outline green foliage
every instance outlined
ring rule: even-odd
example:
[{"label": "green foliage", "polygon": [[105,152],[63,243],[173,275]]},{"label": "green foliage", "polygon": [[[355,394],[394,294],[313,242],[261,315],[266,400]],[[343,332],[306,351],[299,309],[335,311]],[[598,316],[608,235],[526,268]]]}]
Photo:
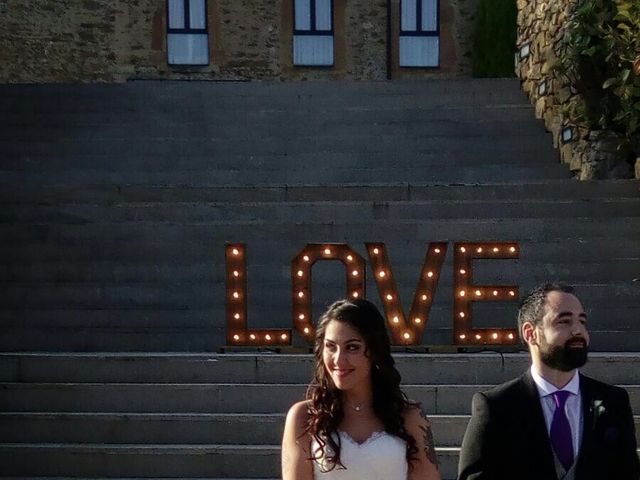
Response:
[{"label": "green foliage", "polygon": [[473,42],[473,76],[478,77],[514,77],[514,55],[516,50],[517,28],[517,7],[516,0],[480,0],[476,12]]},{"label": "green foliage", "polygon": [[626,138],[630,146],[638,148],[638,136],[640,132],[640,0],[581,0],[568,26],[567,34],[562,44],[558,72],[565,77],[582,98],[583,103],[569,106],[567,112],[572,120],[585,123],[592,129],[603,129],[615,132]]}]

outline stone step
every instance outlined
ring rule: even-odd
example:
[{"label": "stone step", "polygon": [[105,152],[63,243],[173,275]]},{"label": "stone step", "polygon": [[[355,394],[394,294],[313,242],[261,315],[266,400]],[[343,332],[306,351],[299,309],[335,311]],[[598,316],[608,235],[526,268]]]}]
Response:
[{"label": "stone step", "polygon": [[401,201],[385,202],[291,202],[277,204],[252,202],[222,203],[205,203],[144,202],[110,205],[74,204],[46,206],[24,205],[7,205],[0,214],[0,223],[18,224],[25,223],[86,223],[105,222],[109,223],[128,222],[150,222],[221,223],[225,225],[255,221],[266,223],[302,223],[310,219],[332,219],[339,224],[357,218],[359,222],[387,219],[409,221],[416,220],[479,219],[535,218],[571,219],[583,216],[588,212],[590,219],[631,217],[640,210],[640,198],[590,201],[562,201],[552,200],[497,202],[490,201],[482,202]]},{"label": "stone step", "polygon": [[[74,328],[53,326],[43,327],[12,327],[2,328],[0,339],[0,350],[7,352],[28,352],[33,351],[64,352],[68,351],[81,352],[103,351],[108,352],[128,351],[133,352],[156,352],[160,351],[183,352],[218,352],[226,343],[226,330],[223,326],[193,327],[188,328],[177,325],[172,327],[151,327],[144,329],[139,328],[115,327]],[[614,326],[590,331],[594,337],[590,347],[593,351],[640,352],[639,342],[640,332],[637,326],[629,327]],[[453,341],[453,331],[451,327],[436,327],[430,325],[421,339],[421,343],[436,350],[441,348],[450,349]],[[505,328],[514,326],[513,321],[492,318],[485,326],[489,328]],[[295,333],[293,340],[295,345],[301,348],[307,348],[307,344]],[[291,328],[290,324],[277,325],[269,324],[263,327]],[[473,347],[470,351],[477,351],[483,347]],[[629,317],[624,317],[622,321],[629,322]],[[261,350],[271,350],[267,346]]]},{"label": "stone step", "polygon": [[[0,324],[3,329],[3,335],[8,335],[11,328],[24,332],[25,338],[29,338],[28,332],[34,332],[33,341],[44,341],[48,335],[56,336],[56,331],[70,335],[94,331],[163,333],[184,328],[190,331],[209,332],[208,337],[212,334],[223,335],[225,330],[223,322],[213,322],[213,318],[224,313],[217,306],[202,308],[178,309],[160,309],[150,307],[146,309],[106,307],[72,309],[68,307],[59,309],[0,309]],[[593,345],[601,343],[600,335],[605,330],[624,332],[636,331],[640,308],[636,302],[625,305],[615,305],[605,302],[594,304],[589,300],[587,307],[592,323],[589,327],[596,333],[592,339]],[[251,328],[273,326],[292,329],[292,320],[280,312],[288,310],[284,299],[274,299],[270,301],[250,301],[248,318]],[[452,300],[443,294],[438,295],[430,310],[425,343],[440,344],[428,340],[437,333],[451,337],[452,315]],[[493,327],[497,319],[506,326],[509,321],[515,326],[515,314],[517,306],[511,302],[490,304],[474,304],[473,322]],[[379,305],[378,294],[374,291],[367,298]],[[409,302],[412,296],[400,296],[404,303]],[[315,307],[321,307],[314,301],[314,313],[320,313]],[[210,345],[202,351],[211,351],[215,345]]]},{"label": "stone step", "polygon": [[[356,201],[440,201],[445,202],[484,201],[523,201],[527,199],[553,201],[589,201],[619,199],[640,199],[640,183],[632,180],[609,180],[605,182],[595,181],[574,182],[558,181],[512,185],[505,184],[460,186],[435,186],[415,184],[352,184],[292,186],[288,185],[258,185],[242,187],[227,187],[201,188],[177,184],[159,185],[53,185],[49,184],[35,185],[4,185],[0,192],[0,204],[23,204],[56,205],[81,203],[104,204],[139,202],[255,202],[279,202]],[[374,159],[376,164],[389,158],[382,157]],[[339,162],[347,161],[350,157],[339,157]]]},{"label": "stone step", "polygon": [[[185,327],[177,325],[170,327],[152,327],[145,329],[114,327],[86,328],[81,327],[63,328],[51,325],[47,327],[7,327],[1,329],[0,342],[0,351],[9,352],[41,351],[54,352],[74,351],[79,352],[101,351],[110,352],[128,351],[135,352],[156,352],[160,351],[181,352],[197,352],[218,351],[225,342],[226,330],[219,326],[210,326],[205,328]],[[627,331],[622,334],[614,336],[613,340],[623,351],[627,346],[623,339],[630,337]],[[438,344],[450,343],[452,336],[451,331],[447,334],[438,335],[441,339]]]},{"label": "stone step", "polygon": [[410,106],[400,106],[392,104],[378,105],[374,100],[364,104],[350,105],[343,102],[333,104],[325,102],[301,106],[291,101],[270,105],[260,104],[257,98],[252,108],[247,109],[243,103],[234,108],[211,107],[192,109],[174,103],[172,108],[167,104],[154,101],[151,115],[144,105],[132,106],[118,111],[107,109],[83,109],[81,102],[76,110],[35,110],[30,106],[24,109],[13,108],[2,117],[0,124],[10,127],[40,125],[47,128],[53,126],[85,128],[124,125],[154,125],[159,119],[163,125],[192,125],[196,128],[206,129],[210,123],[214,127],[229,123],[249,123],[283,125],[294,119],[307,125],[367,124],[371,122],[406,123],[434,120],[448,120],[467,121],[476,118],[478,122],[489,121],[505,121],[508,116],[516,120],[533,119],[533,107],[522,97],[504,101],[441,104],[425,103],[418,97],[414,97],[416,101]]},{"label": "stone step", "polygon": [[[203,284],[199,282],[169,284],[152,282],[129,284],[94,284],[76,283],[28,284],[18,285],[6,283],[0,291],[0,303],[5,309],[20,308],[90,308],[98,305],[106,307],[204,308],[209,307],[224,308],[223,302],[226,297],[226,292],[223,284]],[[612,281],[604,282],[595,278],[577,283],[572,276],[564,278],[578,287],[586,304],[593,305],[609,302],[614,299],[622,305],[629,306],[636,304],[640,288],[640,284],[630,277],[625,281],[616,282]],[[247,295],[262,298],[280,298],[280,302],[274,300],[272,304],[284,306],[284,302],[290,302],[291,292],[290,281],[283,280],[266,286],[257,284],[252,290],[249,285]],[[328,298],[337,298],[340,294],[345,295],[344,287],[335,287],[336,295],[331,294]],[[407,282],[407,289],[415,288],[415,273],[411,282]],[[378,295],[370,293],[369,298],[374,299]],[[413,296],[405,295],[407,303]],[[450,292],[448,296],[450,302],[454,292]],[[494,304],[488,301],[485,305]],[[324,291],[322,297],[328,294]]]},{"label": "stone step", "polygon": [[[162,384],[32,383],[28,384],[1,382],[0,411],[23,412],[99,412],[164,413],[179,412],[202,413],[283,413],[295,402],[304,398],[306,384]],[[488,389],[491,385],[414,385],[406,384],[403,389],[411,399],[420,402],[429,414],[470,414],[471,400],[474,393]],[[624,385],[629,394],[633,411],[640,412],[640,385]]]},{"label": "stone step", "polygon": [[127,90],[145,100],[149,96],[153,96],[160,92],[167,100],[173,95],[184,96],[186,87],[196,94],[208,94],[212,91],[217,92],[217,97],[210,97],[211,102],[227,96],[258,97],[289,93],[294,96],[320,93],[324,95],[339,94],[343,92],[353,95],[358,93],[382,95],[421,93],[432,95],[434,91],[438,93],[455,92],[480,93],[484,95],[488,93],[516,94],[523,95],[520,89],[519,81],[514,78],[465,78],[459,77],[442,80],[434,79],[379,81],[310,81],[290,82],[270,81],[248,82],[241,81],[199,82],[186,82],[178,80],[171,80],[158,82],[142,80],[133,80],[125,83],[115,84],[96,83],[79,85],[74,83],[49,84],[45,87],[37,84],[28,84],[2,85],[0,92],[13,94],[10,98],[35,98],[39,100],[48,96],[55,98],[65,94],[77,99],[110,96],[114,99],[122,98],[122,91]]},{"label": "stone step", "polygon": [[[294,170],[277,170],[266,172],[257,169],[214,171],[209,169],[188,171],[157,171],[150,169],[137,171],[69,170],[58,172],[32,172],[0,171],[0,184],[13,183],[94,183],[98,184],[131,183],[141,184],[180,183],[196,186],[238,186],[270,183],[300,185],[310,184],[310,177],[316,182],[331,184],[336,183],[379,183],[381,178],[387,178],[391,183],[416,181],[436,185],[459,184],[520,184],[526,182],[541,182],[551,180],[570,179],[570,174],[565,166],[553,162],[547,165],[511,166],[507,169],[502,161],[498,164],[463,168],[459,166],[428,165],[412,168],[383,168],[371,167],[326,169],[317,164]],[[521,154],[514,152],[507,152],[508,156]],[[457,155],[457,151],[450,154]]]},{"label": "stone step", "polygon": [[[211,109],[195,113],[185,110],[170,112],[125,111],[117,113],[109,112],[23,112],[7,113],[0,121],[4,130],[0,134],[1,139],[21,138],[29,132],[36,138],[50,138],[54,135],[67,136],[71,133],[78,135],[111,135],[117,132],[130,132],[135,135],[176,136],[205,135],[209,136],[226,135],[236,135],[249,125],[262,134],[304,133],[311,131],[320,131],[328,133],[347,131],[366,131],[370,126],[381,133],[388,131],[409,132],[417,129],[431,133],[462,126],[472,129],[491,131],[501,125],[506,131],[522,134],[544,131],[543,123],[535,119],[532,107],[526,103],[473,106],[451,106],[443,105],[433,108],[414,106],[403,108],[391,106],[383,107],[372,104],[365,107],[340,109],[318,105],[312,109],[293,106],[277,108],[262,107],[246,111]],[[518,131],[514,129],[514,124],[526,130]],[[15,137],[9,136],[10,131],[14,133]]]},{"label": "stone step", "polygon": [[[0,416],[0,443],[39,443],[148,444],[236,444],[240,445],[261,444],[277,444],[281,442],[284,423],[284,414],[194,414],[173,413],[169,414],[59,413],[28,413],[2,412]],[[455,447],[460,446],[470,415],[430,415],[436,445]],[[640,416],[635,416],[636,437],[640,437]]]},{"label": "stone step", "polygon": [[[123,351],[138,352],[156,352],[160,351],[181,352],[218,352],[226,343],[226,328],[220,324],[203,327],[184,327],[180,325],[142,328],[128,327],[61,327],[53,325],[38,327],[3,327],[0,339],[0,350],[7,352],[27,352],[36,351],[59,352],[90,352],[94,351],[115,352]],[[637,325],[627,326],[619,326],[612,322],[614,326],[606,326],[591,329],[592,337],[591,350],[597,352],[611,351],[618,352],[640,352],[639,342],[640,332]],[[450,321],[442,320],[440,327],[431,324],[435,320],[431,319],[420,343],[437,351],[443,347],[450,349],[453,342],[453,332]],[[495,315],[491,316],[492,311],[488,309],[487,314],[492,320],[485,322],[477,322],[474,313],[474,326],[490,328],[514,328],[513,311],[508,317],[500,318]],[[291,329],[291,322],[260,322],[265,325],[256,325],[257,321],[250,321],[250,328],[278,328]],[[304,349],[308,348],[307,343],[294,332],[293,345]],[[620,323],[633,323],[634,317],[628,315],[620,318]],[[470,351],[477,351],[483,347],[472,347]],[[264,346],[265,351],[274,350]],[[77,312],[72,315],[82,315]]]},{"label": "stone step", "polygon": [[[135,221],[110,223],[106,222],[88,223],[83,218],[68,218],[66,222],[51,224],[43,221],[37,224],[7,225],[0,227],[12,230],[32,227],[45,238],[50,228],[54,232],[66,226],[71,233],[86,231],[85,238],[98,233],[96,239],[125,238],[142,234],[147,236],[149,248],[180,236],[186,241],[191,238],[208,239],[208,246],[216,251],[227,242],[245,242],[250,249],[252,241],[258,243],[265,239],[273,241],[284,239],[298,243],[296,254],[309,242],[346,242],[355,246],[367,241],[404,242],[408,239],[425,245],[434,241],[466,241],[471,242],[543,240],[548,242],[572,240],[578,242],[585,240],[611,239],[610,231],[616,231],[616,238],[634,239],[640,237],[640,223],[635,216],[602,218],[596,223],[587,215],[571,219],[537,218],[434,219],[423,221],[390,218],[360,222],[357,217],[348,222],[333,222],[326,219],[307,218],[304,223],[293,224],[286,222],[263,222],[258,219],[232,223],[216,222],[194,222],[175,224],[167,222],[145,222]],[[145,259],[145,251],[127,252],[123,250],[120,255]],[[86,259],[101,259],[100,250]],[[81,260],[84,253],[80,250],[76,252]],[[187,250],[180,255],[189,255]]]},{"label": "stone step", "polygon": [[[0,413],[0,436],[0,443],[63,443],[160,444],[277,444],[281,442],[284,423],[284,414],[248,414],[244,415],[230,414],[109,414],[15,413]],[[432,417],[434,432],[438,432],[436,425],[451,426],[446,435],[442,428],[442,436],[453,441],[452,445],[459,445],[462,439],[452,436],[452,429],[462,430],[463,435],[468,417]]]},{"label": "stone step", "polygon": [[[628,229],[615,238],[596,236],[588,239],[576,234],[567,224],[586,232],[589,224],[587,217],[578,217],[570,221],[550,218],[546,222],[555,228],[547,238],[538,242],[526,235],[530,232],[518,231],[519,219],[452,219],[447,223],[441,220],[427,220],[418,233],[416,220],[391,219],[387,222],[372,220],[380,227],[379,234],[364,233],[365,225],[354,222],[353,228],[361,231],[347,232],[345,223],[337,225],[333,232],[318,219],[309,219],[305,223],[290,224],[287,237],[287,225],[277,221],[270,225],[255,223],[255,233],[251,236],[248,222],[215,227],[213,222],[178,225],[168,222],[119,222],[115,223],[103,222],[80,224],[61,223],[57,224],[35,223],[18,225],[0,224],[0,247],[7,258],[7,266],[13,259],[33,257],[55,269],[56,262],[67,262],[82,268],[96,268],[102,265],[120,268],[142,269],[156,265],[159,274],[165,268],[197,267],[204,259],[215,266],[224,264],[224,246],[228,243],[239,243],[245,245],[249,270],[265,268],[275,263],[286,265],[308,244],[336,243],[345,244],[368,260],[365,242],[384,242],[392,266],[408,263],[421,266],[428,248],[434,241],[447,243],[445,265],[449,268],[452,252],[456,244],[467,242],[478,242],[488,245],[515,242],[519,245],[519,263],[554,263],[573,262],[581,264],[598,263],[604,260],[620,260],[637,258],[638,245],[634,241],[635,218],[631,217],[599,219],[613,227],[617,224]],[[414,233],[413,238],[388,238],[389,229],[386,225],[395,226],[399,232]],[[483,236],[471,235],[477,228],[495,225],[494,233]],[[481,265],[490,265],[498,259],[475,259]],[[440,229],[429,238],[427,227],[432,225]],[[98,245],[101,249],[91,256],[88,249]],[[529,219],[531,225],[541,223],[540,219]],[[175,250],[175,245],[182,245],[180,251]],[[564,232],[559,228],[563,225],[568,226]],[[260,238],[260,231],[268,235]]]},{"label": "stone step", "polygon": [[270,83],[252,82],[246,85],[236,82],[221,83],[205,82],[200,84],[190,83],[187,88],[179,82],[107,85],[45,85],[14,85],[3,87],[3,102],[0,106],[3,112],[87,111],[133,111],[142,109],[169,113],[189,109],[196,113],[210,109],[251,110],[258,104],[263,107],[285,106],[303,108],[333,105],[338,108],[372,105],[371,98],[375,97],[377,105],[389,105],[397,108],[421,105],[461,105],[520,104],[527,101],[516,79],[486,80],[458,80],[450,79],[446,81],[394,82],[343,82],[339,84],[322,82]]},{"label": "stone step", "polygon": [[279,447],[274,446],[201,445],[197,446],[165,445],[90,445],[56,444],[5,444],[0,446],[0,461],[3,465],[3,474],[24,477],[42,476],[135,477],[161,476],[166,477],[236,477],[247,478],[279,475]]},{"label": "stone step", "polygon": [[[557,154],[550,145],[541,145],[534,151],[516,151],[509,148],[489,151],[465,150],[450,148],[433,151],[422,151],[418,153],[402,150],[393,152],[357,151],[322,151],[266,153],[256,150],[249,153],[228,153],[215,155],[215,162],[206,151],[188,156],[178,152],[162,151],[151,155],[122,152],[117,158],[105,152],[66,154],[53,151],[44,152],[23,150],[5,155],[2,167],[6,177],[12,172],[16,177],[27,172],[37,179],[39,174],[46,173],[50,174],[68,172],[70,179],[95,172],[113,175],[119,173],[124,176],[120,183],[151,183],[148,181],[132,182],[123,175],[135,176],[144,173],[186,175],[195,172],[211,175],[225,175],[228,179],[236,171],[250,172],[257,168],[270,175],[252,182],[258,186],[269,184],[278,186],[302,170],[317,168],[319,163],[328,168],[335,169],[344,175],[351,171],[362,172],[368,168],[378,172],[398,169],[412,171],[425,170],[432,176],[440,170],[447,172],[447,168],[462,167],[481,170],[477,167],[491,170],[499,166],[523,169],[528,166],[532,168],[553,167],[558,166]],[[349,182],[363,184],[363,178],[347,179],[336,176],[331,183],[331,187]],[[292,172],[288,176],[272,178],[281,168]],[[405,183],[417,183],[422,178],[413,176],[399,181]],[[176,179],[167,178],[159,183],[181,183]],[[365,181],[371,183],[380,183],[384,176]],[[536,178],[522,179],[521,184],[535,182]],[[313,176],[308,176],[301,185],[308,184]],[[567,175],[547,180],[567,179]],[[492,183],[501,181],[498,175]],[[64,182],[56,181],[48,183],[59,184]],[[235,187],[241,189],[244,183]]]},{"label": "stone step", "polygon": [[[454,168],[466,168],[482,177],[482,171],[495,172],[498,167],[523,172],[538,173],[538,177],[522,178],[519,184],[547,182],[571,179],[566,166],[560,164],[555,151],[549,146],[540,145],[535,151],[519,151],[508,146],[491,151],[479,151],[472,146],[467,150],[448,149],[437,151],[413,153],[407,150],[385,151],[323,151],[262,153],[258,150],[242,153],[209,153],[206,149],[186,156],[169,150],[151,154],[143,153],[123,153],[113,156],[100,152],[41,152],[22,149],[17,153],[7,154],[2,164],[2,175],[5,181],[14,178],[26,178],[36,185],[44,173],[55,175],[51,184],[75,183],[79,185],[103,184],[108,187],[109,183],[150,185],[155,182],[139,178],[144,173],[153,175],[157,184],[185,183],[182,179],[195,174],[207,175],[208,183],[195,183],[191,185],[220,188],[272,185],[292,184],[293,179],[302,178],[295,186],[305,186],[313,181],[330,185],[380,183],[384,176],[367,174],[368,169],[374,173],[389,172],[396,176],[388,178],[389,183],[421,183],[433,185],[454,185],[463,183],[453,181],[436,183],[430,179],[454,178]],[[303,171],[321,172],[320,165],[338,172],[327,183],[313,175],[302,176]],[[238,171],[247,173],[246,181],[227,185],[215,180],[216,175],[228,180],[237,179]],[[109,175],[110,182],[98,179],[94,181],[88,175]],[[505,183],[500,176],[495,176],[493,182],[485,181],[482,185]],[[555,175],[543,177],[545,167],[549,167]],[[419,176],[407,177],[407,172],[423,173]],[[83,175],[90,180],[84,183],[78,182]],[[561,170],[555,167],[563,168],[566,175],[558,175]],[[61,177],[66,171],[68,179]],[[467,182],[472,186],[479,182]],[[170,173],[177,175],[172,180]]]},{"label": "stone step", "polygon": [[[327,241],[347,244],[367,260],[365,242],[380,241],[385,243],[392,268],[401,268],[403,264],[413,264],[417,273],[430,242],[447,241],[447,249],[443,269],[449,269],[452,263],[451,256],[456,242],[477,241],[486,243],[516,241],[520,249],[518,263],[587,264],[638,258],[640,247],[631,228],[626,236],[621,233],[614,238],[595,235],[586,239],[578,236],[568,227],[564,233],[558,228],[569,223],[557,221],[556,238],[551,238],[550,231],[544,239],[527,238],[516,218],[500,222],[496,219],[476,220],[429,221],[427,226],[436,225],[441,229],[429,239],[427,227],[418,231],[417,225],[397,219],[378,224],[381,228],[377,235],[351,232],[341,226],[332,234],[323,224],[297,224],[287,229],[284,224],[268,232],[265,225],[254,224],[255,233],[238,225],[215,229],[214,225],[196,224],[179,225],[164,223],[121,223],[0,225],[0,252],[5,252],[7,269],[20,260],[26,273],[36,268],[21,259],[37,258],[41,268],[55,271],[74,268],[78,275],[105,267],[120,279],[162,274],[167,269],[172,269],[171,274],[183,279],[189,270],[194,278],[202,275],[201,269],[206,267],[211,271],[224,264],[224,245],[228,242],[245,243],[247,256],[247,267],[252,274],[275,264],[286,265],[310,242]],[[476,227],[495,224],[494,232],[484,237],[472,235]],[[385,226],[389,222],[400,232],[414,235],[410,238],[394,238]],[[594,224],[580,216],[572,222],[574,226]],[[634,223],[634,218],[628,217],[618,222],[621,227]],[[490,268],[494,261],[475,260],[484,267]],[[462,233],[465,226],[470,231]],[[100,250],[94,249],[99,242]]]},{"label": "stone step", "polygon": [[[376,112],[371,112],[367,121],[357,122],[341,120],[330,122],[324,117],[318,118],[316,113],[302,117],[294,111],[286,121],[278,122],[277,116],[267,116],[250,121],[252,137],[278,137],[307,136],[314,131],[320,131],[322,137],[341,139],[347,136],[368,134],[374,137],[382,135],[396,135],[401,138],[419,135],[430,137],[450,136],[458,138],[463,130],[467,137],[494,136],[502,135],[517,138],[532,136],[542,136],[545,132],[543,122],[536,121],[530,110],[520,120],[519,116],[490,120],[477,111],[474,118],[456,118],[455,111],[447,111],[447,118],[428,118],[418,114],[405,120],[391,121],[378,120]],[[151,142],[163,139],[199,142],[210,140],[231,140],[246,139],[248,123],[246,116],[240,115],[235,116],[226,114],[223,122],[203,123],[197,122],[148,122],[144,123],[132,122],[109,125],[97,123],[79,125],[73,128],[60,122],[47,125],[42,121],[21,125],[7,125],[2,121],[3,129],[0,133],[0,141],[14,140],[19,141],[58,142],[80,141],[85,136],[96,142],[129,140],[143,142]]]},{"label": "stone step", "polygon": [[357,110],[374,111],[390,109],[397,110],[407,109],[409,113],[418,109],[430,110],[440,108],[446,109],[475,107],[479,110],[498,107],[527,107],[533,110],[522,91],[518,90],[497,92],[487,95],[486,89],[449,91],[439,93],[426,83],[420,92],[391,92],[385,95],[364,90],[358,93],[342,88],[323,91],[321,95],[313,94],[304,94],[284,89],[276,94],[272,91],[258,92],[259,87],[254,90],[259,95],[243,95],[236,91],[230,95],[211,98],[219,94],[214,87],[208,89],[204,95],[199,95],[194,88],[183,88],[180,97],[172,96],[150,89],[145,92],[128,90],[126,85],[115,86],[112,96],[107,91],[97,92],[92,98],[63,94],[56,96],[45,88],[41,88],[43,95],[20,99],[19,93],[14,89],[0,106],[0,111],[6,116],[29,113],[36,115],[53,113],[60,114],[84,114],[88,113],[115,114],[142,112],[161,118],[189,113],[191,118],[206,118],[211,112],[228,111],[237,114],[275,110],[294,111],[302,113]]},{"label": "stone step", "polygon": [[[161,445],[89,445],[67,444],[2,444],[0,448],[0,461],[6,468],[6,475],[35,478],[39,476],[108,478],[164,476],[162,478],[183,477],[254,478],[269,476],[278,477],[280,470],[280,447],[273,445],[240,446],[236,445],[165,446]],[[459,448],[453,447],[440,447],[436,449],[443,480],[451,480],[456,478]]]},{"label": "stone step", "polygon": [[481,136],[453,134],[429,135],[428,132],[396,135],[389,133],[375,135],[365,131],[360,133],[335,135],[309,134],[289,137],[279,136],[265,136],[246,138],[215,138],[205,137],[198,139],[155,137],[146,141],[138,142],[124,134],[117,138],[61,138],[45,141],[39,138],[27,140],[10,139],[3,141],[3,150],[8,156],[53,155],[88,155],[108,151],[116,159],[122,155],[151,156],[159,154],[166,155],[199,156],[207,155],[218,156],[238,154],[250,155],[255,153],[296,155],[301,153],[324,152],[358,153],[369,152],[385,152],[392,156],[400,152],[417,154],[438,151],[453,153],[471,150],[486,153],[517,155],[521,152],[539,152],[541,148],[551,152],[551,147],[544,143],[539,135],[518,136],[514,138],[497,134]]},{"label": "stone step", "polygon": [[[101,351],[108,352],[128,351],[133,352],[156,352],[161,351],[184,352],[218,352],[226,343],[226,328],[222,325],[214,325],[206,327],[185,327],[176,325],[144,328],[122,327],[62,327],[54,326],[32,327],[4,327],[0,339],[1,350],[7,352],[22,352],[39,351],[62,352],[68,351],[79,352]],[[628,327],[608,326],[590,330],[594,338],[591,345],[592,351],[637,352],[640,332],[636,326]],[[429,325],[419,340],[421,344],[433,351],[456,349],[452,346],[454,333],[450,322],[445,326]],[[514,321],[493,318],[491,322],[476,322],[474,317],[474,323],[477,327],[496,328],[514,328]],[[270,322],[265,325],[256,325],[250,321],[250,328],[274,328],[291,329],[291,324]],[[293,345],[306,351],[309,346],[295,330],[293,336]],[[481,347],[471,347],[470,351],[481,351]],[[274,348],[265,347],[256,350],[268,351]]]},{"label": "stone step", "polygon": [[280,444],[282,437],[284,422],[284,414],[189,414],[175,413],[163,414],[101,413],[97,414],[75,413],[24,413],[2,412],[0,416],[0,443],[66,443],[149,444],[237,444],[241,445],[262,444]]},{"label": "stone step", "polygon": [[[4,270],[0,271],[0,284],[4,283],[31,287],[36,281],[42,290],[70,284],[81,283],[91,288],[112,285],[147,283],[190,285],[203,282],[211,286],[225,283],[225,264],[207,260],[206,254],[200,262],[177,259],[169,261],[163,259],[155,263],[131,260],[76,261],[57,258],[50,260],[43,259],[36,264],[22,263],[19,252],[14,252],[13,261],[6,263]],[[503,279],[515,284],[526,283],[529,279],[547,276],[603,280],[602,270],[606,268],[608,281],[622,281],[635,278],[640,271],[640,254],[626,251],[623,258],[594,257],[586,261],[571,255],[554,262],[556,255],[541,261],[531,257],[521,258],[517,261],[479,262],[475,268],[475,284],[495,283]],[[393,273],[401,285],[415,287],[422,262],[413,256],[395,255],[392,260]],[[272,285],[288,277],[282,270],[282,265],[277,265],[274,258],[272,264],[251,264],[247,270],[258,278],[272,277]],[[315,268],[313,275],[314,285],[327,286],[335,282],[337,273],[333,270]],[[447,274],[438,281],[438,287],[453,285],[453,279]],[[446,261],[442,267],[442,273],[452,272],[452,261]],[[370,267],[366,272],[366,276],[374,276]],[[71,257],[73,248],[67,247]],[[29,243],[36,249],[38,244]],[[260,281],[262,287],[270,288]],[[117,258],[117,249],[112,254]],[[507,276],[504,268],[510,269]],[[524,248],[521,253],[527,253]]]},{"label": "stone step", "polygon": [[[224,241],[189,239],[174,243],[171,239],[146,245],[142,234],[136,239],[106,238],[99,242],[79,239],[74,242],[25,240],[0,243],[0,254],[5,270],[0,272],[0,282],[9,282],[26,286],[35,282],[41,283],[43,288],[72,286],[78,283],[108,285],[181,284],[200,282],[224,287],[225,276]],[[594,284],[633,280],[636,276],[639,255],[636,246],[628,246],[634,239],[630,236],[608,244],[606,239],[585,244],[578,239],[566,238],[564,247],[553,251],[554,242],[539,246],[533,242],[520,241],[519,259],[473,260],[474,283],[479,284],[496,282],[514,284],[529,284],[542,277],[570,278],[578,284]],[[269,290],[285,285],[290,289],[291,261],[308,244],[302,238],[297,245],[291,239],[285,245],[263,244],[237,236],[238,241],[246,241],[248,286],[252,291]],[[393,275],[401,290],[409,289],[407,295],[412,295],[424,260],[429,240],[402,245],[385,242]],[[344,266],[338,262],[318,262],[313,269],[313,283],[328,286],[344,276]],[[354,239],[346,239],[346,243],[363,257],[366,263],[367,288],[376,291],[371,265],[362,243]],[[441,268],[438,288],[452,285],[453,254],[448,252]],[[604,246],[602,250],[595,250],[600,245]],[[591,275],[600,271],[596,278]],[[90,229],[95,233],[101,229]],[[176,251],[177,246],[184,250]]]},{"label": "stone step", "polygon": [[[190,354],[170,353],[64,353],[0,353],[0,381],[7,383],[109,383],[179,383],[200,384],[222,383],[263,384],[291,383],[306,384],[310,379],[313,366],[313,355],[261,353]],[[499,384],[517,376],[528,368],[530,361],[527,353],[500,353],[496,352],[447,354],[443,353],[415,354],[397,352],[393,354],[404,383],[436,385],[464,384],[471,385]],[[640,384],[640,355],[635,353],[592,352],[583,371],[588,375],[621,384]]]},{"label": "stone step", "polygon": [[[280,475],[280,447],[275,445],[240,446],[236,445],[143,445],[29,444],[0,444],[0,461],[4,466],[4,475],[17,476],[91,476],[123,477],[150,476],[179,477],[192,476],[196,477],[209,476],[225,478],[232,477],[251,478]],[[445,479],[455,478],[457,466],[458,448],[440,446],[437,450],[441,470]]]}]

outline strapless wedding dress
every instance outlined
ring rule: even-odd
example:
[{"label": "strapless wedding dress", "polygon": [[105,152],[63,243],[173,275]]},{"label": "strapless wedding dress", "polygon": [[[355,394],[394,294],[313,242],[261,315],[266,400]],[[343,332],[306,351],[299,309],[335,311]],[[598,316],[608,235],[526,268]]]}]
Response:
[{"label": "strapless wedding dress", "polygon": [[[406,457],[406,444],[402,439],[384,432],[377,432],[360,444],[356,442],[346,433],[341,431],[339,434],[341,442],[340,458],[345,470],[338,466],[330,471],[326,471],[324,458],[320,458],[314,461],[314,480],[406,480],[408,467]],[[311,446],[313,451],[319,447],[314,440]]]}]

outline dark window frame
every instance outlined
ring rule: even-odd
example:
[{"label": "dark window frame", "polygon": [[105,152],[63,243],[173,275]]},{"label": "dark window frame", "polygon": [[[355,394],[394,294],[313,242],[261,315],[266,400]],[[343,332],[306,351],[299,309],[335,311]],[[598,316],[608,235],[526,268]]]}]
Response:
[{"label": "dark window frame", "polygon": [[296,12],[295,7],[297,1],[293,0],[293,22],[294,26],[293,33],[295,35],[310,35],[327,36],[329,35],[334,36],[334,0],[330,0],[330,15],[331,27],[327,30],[321,30],[317,29],[316,8],[316,0],[309,0],[310,6],[310,29],[306,30],[301,30],[296,28]]},{"label": "dark window frame", "polygon": [[170,1],[166,0],[167,29],[167,33],[178,34],[182,33],[185,34],[208,34],[208,4],[207,0],[204,1],[204,12],[205,24],[204,28],[191,28],[190,25],[191,21],[190,0],[182,0],[184,8],[185,26],[184,28],[170,28],[169,15],[169,5]]},{"label": "dark window frame", "polygon": [[[191,21],[190,0],[180,0],[183,2],[184,14],[184,28],[170,28],[170,11],[169,6],[170,0],[166,0],[165,5],[166,9],[167,29],[167,35],[172,34],[202,34],[207,36],[207,42],[209,41],[208,8],[208,0],[204,0],[204,28],[190,28]],[[179,64],[173,64],[168,61],[168,65],[176,68],[187,69],[191,67],[195,67],[210,66],[210,52],[207,56],[207,63]]]},{"label": "dark window frame", "polygon": [[416,30],[403,30],[402,23],[402,5],[404,1],[411,1],[409,0],[401,0],[400,3],[400,36],[414,36],[425,37],[440,36],[440,4],[439,0],[435,0],[436,6],[436,30],[426,30],[422,29],[422,8],[423,0],[412,0],[416,2]]}]

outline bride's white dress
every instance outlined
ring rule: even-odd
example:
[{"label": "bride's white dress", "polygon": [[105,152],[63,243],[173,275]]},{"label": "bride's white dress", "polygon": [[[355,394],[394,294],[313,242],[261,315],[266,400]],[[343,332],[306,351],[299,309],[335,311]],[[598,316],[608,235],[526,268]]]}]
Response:
[{"label": "bride's white dress", "polygon": [[[360,444],[356,442],[345,432],[340,431],[341,447],[340,458],[345,470],[338,466],[330,471],[326,471],[324,458],[319,458],[314,461],[314,480],[406,480],[408,467],[406,459],[406,444],[402,439],[384,432],[377,432]],[[318,448],[318,444],[314,440],[311,446],[313,452]]]}]

